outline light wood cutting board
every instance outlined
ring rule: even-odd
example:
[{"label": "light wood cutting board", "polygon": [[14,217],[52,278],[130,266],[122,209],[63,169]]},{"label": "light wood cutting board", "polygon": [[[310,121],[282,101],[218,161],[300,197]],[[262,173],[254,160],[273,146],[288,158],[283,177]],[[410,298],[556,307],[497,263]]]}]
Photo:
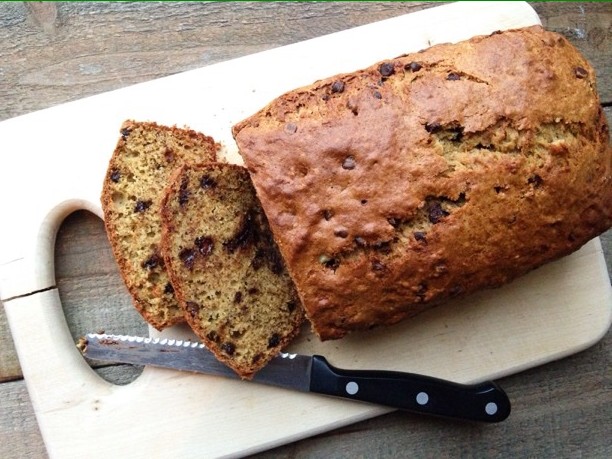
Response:
[{"label": "light wood cutting board", "polygon": [[[359,69],[371,63],[443,42],[457,41],[481,34],[540,23],[536,14],[526,3],[459,3],[435,8],[119,90],[23,116],[0,123],[2,143],[0,193],[0,292],[37,419],[50,457],[199,457],[242,456],[387,412],[383,408],[210,377],[149,368],[133,383],[120,388],[100,379],[81,357],[68,331],[54,279],[53,246],[57,229],[66,215],[80,208],[101,215],[99,196],[106,168],[123,119],[149,120],[164,124],[188,125],[221,141],[228,159],[240,162],[229,128],[283,92],[333,74]],[[418,372],[467,383],[500,377],[577,352],[597,342],[608,330],[612,315],[612,294],[600,244],[596,238],[576,253],[537,270],[502,289],[483,292],[430,311],[401,325],[324,344],[306,333],[290,349],[294,351],[323,354],[336,366]],[[180,326],[164,331],[163,336],[182,338],[190,333]]]}]

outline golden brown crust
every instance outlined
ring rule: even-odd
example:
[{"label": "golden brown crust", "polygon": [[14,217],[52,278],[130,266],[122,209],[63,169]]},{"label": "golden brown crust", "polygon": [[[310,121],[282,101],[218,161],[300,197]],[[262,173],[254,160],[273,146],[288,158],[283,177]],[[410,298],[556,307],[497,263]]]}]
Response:
[{"label": "golden brown crust", "polygon": [[211,163],[200,165],[187,165],[177,170],[166,191],[162,204],[162,254],[179,302],[192,329],[216,357],[236,371],[242,378],[249,379],[283,349],[299,332],[304,316],[297,294],[270,232],[265,216],[257,199],[248,172],[241,166],[222,163]]},{"label": "golden brown crust", "polygon": [[215,161],[219,145],[211,138],[190,129],[164,126],[151,122],[139,122],[128,120],[123,123],[120,129],[121,134],[109,164],[104,181],[101,200],[107,234],[122,277],[132,297],[134,305],[146,321],[159,330],[184,321],[183,314],[174,297],[159,249],[161,226],[159,214],[161,195],[173,170],[185,163],[207,161]]},{"label": "golden brown crust", "polygon": [[612,225],[612,155],[607,124],[597,96],[594,70],[570,43],[561,36],[537,26],[474,38],[462,43],[437,46],[380,63],[354,73],[335,76],[285,94],[232,130],[313,328],[323,340],[339,338],[352,330],[397,322],[449,298],[484,288],[499,286],[547,262],[570,253]]}]

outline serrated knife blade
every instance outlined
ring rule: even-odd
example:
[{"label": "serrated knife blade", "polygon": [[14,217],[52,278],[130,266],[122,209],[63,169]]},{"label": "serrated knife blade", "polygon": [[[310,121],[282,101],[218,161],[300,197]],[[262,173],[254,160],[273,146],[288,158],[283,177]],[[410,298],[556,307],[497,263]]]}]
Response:
[{"label": "serrated knife blade", "polygon": [[[510,402],[504,391],[496,384],[489,381],[478,384],[463,384],[418,374],[393,371],[373,370],[347,370],[334,367],[322,356],[281,353],[256,374],[250,382],[372,403],[417,413],[479,422],[501,422],[510,415]],[[238,375],[231,369],[217,360],[215,356],[202,344],[193,341],[106,334],[88,334],[79,347],[86,358],[100,361],[146,365],[238,379]]]}]

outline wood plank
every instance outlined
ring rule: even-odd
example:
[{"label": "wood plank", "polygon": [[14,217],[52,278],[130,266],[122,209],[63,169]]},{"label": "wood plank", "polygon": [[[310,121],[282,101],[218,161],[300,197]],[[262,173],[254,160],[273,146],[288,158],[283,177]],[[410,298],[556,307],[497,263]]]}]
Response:
[{"label": "wood plank", "polygon": [[610,3],[604,2],[600,3],[550,2],[532,2],[532,6],[540,16],[543,26],[550,30],[564,35],[589,60],[596,70],[598,81],[598,88],[602,102],[612,102],[612,8]]},{"label": "wood plank", "polygon": [[163,3],[135,2],[63,2],[57,5],[57,19],[53,34],[43,34],[22,3],[4,3],[0,3],[0,52],[1,72],[0,99],[6,102],[0,108],[0,120],[9,118],[57,104],[104,92],[233,58],[434,6],[426,2],[386,2],[336,4],[330,3],[248,3],[181,2]]}]

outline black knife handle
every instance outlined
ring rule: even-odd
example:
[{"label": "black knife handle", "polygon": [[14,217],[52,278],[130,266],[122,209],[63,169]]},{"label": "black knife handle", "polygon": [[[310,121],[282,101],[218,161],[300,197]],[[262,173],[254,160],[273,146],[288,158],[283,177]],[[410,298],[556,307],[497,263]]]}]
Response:
[{"label": "black knife handle", "polygon": [[312,361],[310,387],[311,392],[383,405],[413,412],[458,419],[485,422],[501,422],[510,415],[510,402],[504,391],[492,382],[485,382],[480,384],[466,385],[427,376],[393,371],[365,370],[348,370],[336,368],[329,364],[323,356],[314,355]]}]

